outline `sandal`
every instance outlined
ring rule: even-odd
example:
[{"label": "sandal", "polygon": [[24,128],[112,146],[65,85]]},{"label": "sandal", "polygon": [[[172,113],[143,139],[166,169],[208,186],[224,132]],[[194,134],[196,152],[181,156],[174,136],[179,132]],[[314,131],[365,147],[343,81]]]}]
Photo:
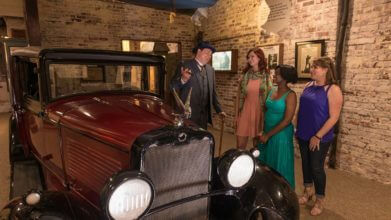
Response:
[{"label": "sandal", "polygon": [[323,204],[322,206],[323,201],[319,199],[317,199],[313,207],[310,212],[310,213],[312,216],[316,216],[320,215],[323,211]]},{"label": "sandal", "polygon": [[309,201],[311,201],[314,196],[314,190],[313,192],[311,188],[305,188],[304,191],[303,195],[299,197],[299,201],[298,199],[300,205],[304,205],[305,204]]}]

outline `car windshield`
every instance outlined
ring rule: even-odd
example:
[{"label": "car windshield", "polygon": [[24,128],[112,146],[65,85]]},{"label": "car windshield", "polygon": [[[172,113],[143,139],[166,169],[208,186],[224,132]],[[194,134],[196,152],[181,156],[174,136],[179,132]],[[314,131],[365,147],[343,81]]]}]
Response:
[{"label": "car windshield", "polygon": [[51,99],[75,94],[92,92],[104,90],[129,90],[146,91],[160,95],[159,80],[160,75],[158,66],[143,64],[132,65],[98,64],[50,64],[49,67],[50,87]]}]

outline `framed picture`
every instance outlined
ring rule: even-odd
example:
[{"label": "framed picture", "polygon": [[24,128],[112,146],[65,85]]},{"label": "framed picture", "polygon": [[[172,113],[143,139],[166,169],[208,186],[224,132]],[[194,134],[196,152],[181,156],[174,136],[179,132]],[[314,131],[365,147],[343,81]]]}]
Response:
[{"label": "framed picture", "polygon": [[295,65],[298,72],[298,77],[301,78],[310,78],[311,76],[310,72],[311,66],[312,61],[317,58],[324,56],[325,52],[325,40],[313,40],[315,41],[296,42],[295,49]]},{"label": "framed picture", "polygon": [[237,72],[238,49],[232,49],[232,50],[218,51],[214,53],[213,53],[211,62],[212,67],[214,68],[216,72],[235,73]]},{"label": "framed picture", "polygon": [[283,63],[283,44],[273,44],[269,45],[262,45],[258,47],[264,52],[265,57],[267,60],[267,62],[268,68],[272,70],[276,68],[276,66]]}]

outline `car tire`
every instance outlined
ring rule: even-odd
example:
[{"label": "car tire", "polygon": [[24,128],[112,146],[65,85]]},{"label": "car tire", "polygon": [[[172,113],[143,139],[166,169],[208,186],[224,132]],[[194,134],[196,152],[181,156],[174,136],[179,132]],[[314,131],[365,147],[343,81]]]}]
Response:
[{"label": "car tire", "polygon": [[263,207],[259,209],[258,209],[252,213],[249,219],[252,220],[282,220],[287,219],[283,217],[274,210],[269,208]]}]

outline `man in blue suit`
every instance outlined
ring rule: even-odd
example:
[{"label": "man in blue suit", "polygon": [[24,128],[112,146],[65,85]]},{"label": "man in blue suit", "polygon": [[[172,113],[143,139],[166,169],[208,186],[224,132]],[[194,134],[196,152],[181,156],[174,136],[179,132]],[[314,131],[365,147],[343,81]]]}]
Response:
[{"label": "man in blue suit", "polygon": [[175,90],[184,104],[191,89],[190,105],[191,109],[191,115],[190,120],[191,120],[201,127],[206,130],[208,122],[212,124],[212,116],[211,107],[213,106],[216,112],[225,118],[226,114],[222,110],[216,93],[215,76],[214,69],[208,64],[211,59],[213,53],[216,51],[214,47],[207,42],[200,42],[193,50],[195,58],[184,62],[179,65],[174,76],[171,81],[171,88]]}]

